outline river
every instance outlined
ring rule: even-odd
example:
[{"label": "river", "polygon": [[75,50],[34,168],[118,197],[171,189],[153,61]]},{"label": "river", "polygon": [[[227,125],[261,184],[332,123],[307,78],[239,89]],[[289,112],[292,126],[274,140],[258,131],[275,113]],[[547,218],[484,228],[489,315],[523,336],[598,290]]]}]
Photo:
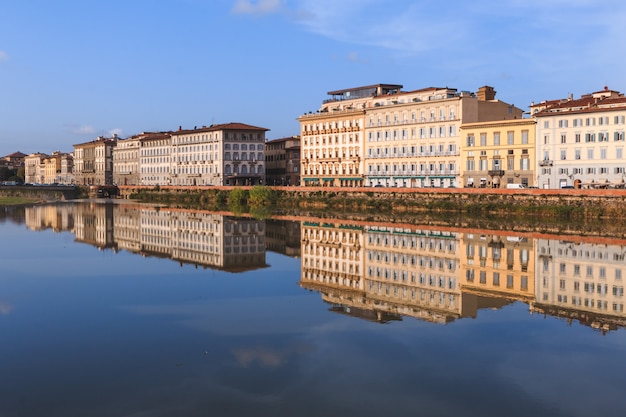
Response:
[{"label": "river", "polygon": [[377,416],[398,414],[432,416],[625,416],[626,410],[622,396],[626,385],[626,320],[624,291],[626,240],[593,236],[566,236],[438,226],[377,223],[356,220],[280,217],[261,220],[232,214],[168,208],[114,201],[88,201],[0,209],[0,335],[0,416],[136,416]]}]

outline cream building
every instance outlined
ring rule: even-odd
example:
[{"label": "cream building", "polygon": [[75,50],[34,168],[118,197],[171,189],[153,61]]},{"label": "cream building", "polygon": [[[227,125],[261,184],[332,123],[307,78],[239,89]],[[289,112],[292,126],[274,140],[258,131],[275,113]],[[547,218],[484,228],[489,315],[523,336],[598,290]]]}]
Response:
[{"label": "cream building", "polygon": [[505,188],[506,184],[520,184],[527,187],[536,185],[535,170],[536,159],[535,154],[535,119],[514,119],[488,122],[470,123],[462,124],[461,130],[465,145],[461,147],[461,167],[462,177],[461,186],[468,187],[491,188]]},{"label": "cream building", "polygon": [[299,118],[301,137],[301,185],[362,186],[365,182],[364,170],[365,164],[363,157],[366,108],[371,105],[372,96],[394,94],[400,91],[403,85],[385,84],[377,84],[368,86],[328,92],[331,98],[324,101],[320,109],[303,115]]},{"label": "cream building", "polygon": [[25,183],[36,184],[43,184],[45,181],[45,171],[44,160],[49,156],[41,153],[34,153],[29,155],[24,158],[25,176]]},{"label": "cream building", "polygon": [[113,185],[113,149],[117,144],[118,138],[116,134],[110,138],[100,137],[92,141],[74,145],[74,175],[75,183],[79,185]]},{"label": "cream building", "polygon": [[428,88],[407,92],[401,91],[402,86],[393,84],[378,84],[370,86],[329,92],[332,98],[325,101],[317,112],[306,114],[300,117],[302,144],[302,178],[305,185],[359,186],[440,187],[458,185],[460,177],[461,149],[460,127],[463,123],[521,118],[523,111],[514,106],[495,99],[495,92],[491,86],[480,87],[478,93],[462,92],[449,88]]},{"label": "cream building", "polygon": [[626,163],[624,154],[626,125],[626,98],[622,93],[606,88],[575,100],[571,95],[566,99],[546,101],[537,104],[531,103],[531,113],[537,120],[536,128],[538,165],[537,170],[539,188],[584,187],[614,187],[623,188],[626,177]]},{"label": "cream building", "polygon": [[119,139],[117,145],[113,150],[113,183],[117,185],[140,185],[139,161],[140,139],[146,134],[141,134],[125,139]]},{"label": "cream building", "polygon": [[230,123],[217,125],[205,126],[191,130],[179,130],[171,133],[171,185],[252,185],[265,184],[265,135],[268,129],[240,123]]}]

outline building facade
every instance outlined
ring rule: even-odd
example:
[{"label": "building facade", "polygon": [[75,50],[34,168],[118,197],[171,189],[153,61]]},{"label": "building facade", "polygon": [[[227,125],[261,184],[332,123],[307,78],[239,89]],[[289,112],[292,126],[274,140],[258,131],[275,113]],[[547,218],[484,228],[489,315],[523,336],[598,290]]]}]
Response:
[{"label": "building facade", "polygon": [[117,185],[140,185],[139,163],[140,139],[144,134],[128,137],[128,139],[118,140],[117,146],[113,149],[113,183]]},{"label": "building facade", "polygon": [[118,139],[116,135],[111,138],[99,137],[93,141],[74,145],[74,178],[77,185],[113,185],[113,150],[117,144]]},{"label": "building facade", "polygon": [[43,183],[48,184],[59,183],[58,177],[60,177],[61,167],[61,161],[60,154],[54,151],[53,154],[47,157],[42,161],[44,174],[44,178]]},{"label": "building facade", "polygon": [[25,183],[36,184],[43,184],[45,180],[45,169],[43,161],[49,156],[47,154],[39,153],[34,153],[29,155],[24,158],[25,174]]},{"label": "building facade", "polygon": [[0,158],[0,166],[4,166],[10,169],[17,169],[24,166],[24,160],[27,155],[23,153],[18,151]]},{"label": "building facade", "polygon": [[217,125],[205,126],[191,130],[179,130],[171,133],[171,185],[188,185],[195,186],[218,185],[252,185],[265,184],[265,135],[268,129],[240,123],[230,123]]},{"label": "building facade", "polygon": [[172,137],[170,133],[157,133],[144,135],[138,139],[139,145],[139,159],[138,163],[139,181],[139,185],[171,185],[172,181],[172,160],[171,156],[172,148]]},{"label": "building facade", "polygon": [[265,142],[265,153],[266,181],[268,185],[280,185],[287,186],[300,184],[300,136],[292,136],[294,137],[282,138]]},{"label": "building facade", "polygon": [[535,291],[535,300],[530,311],[562,317],[571,320],[578,320],[582,323],[603,332],[616,329],[626,323],[624,284],[623,278],[626,274],[625,260],[626,254],[625,247],[591,242],[558,240],[537,239],[537,249],[535,254],[537,269]]},{"label": "building facade", "polygon": [[535,139],[536,120],[527,118],[476,123],[467,123],[460,126],[465,145],[461,147],[461,167],[462,177],[461,185],[465,187],[492,188],[505,188],[507,184],[520,184],[525,187],[536,186],[535,166],[536,162]]},{"label": "building facade", "polygon": [[537,136],[538,182],[539,188],[561,188],[566,187],[585,188],[610,187],[623,188],[626,177],[626,161],[624,157],[626,122],[626,98],[623,94],[606,88],[575,100],[571,95],[565,99],[546,101],[537,104],[531,103],[531,114],[537,119],[536,138]]},{"label": "building facade", "polygon": [[302,138],[302,178],[305,185],[426,187],[456,186],[460,183],[461,145],[460,126],[465,123],[514,119],[521,119],[523,112],[514,106],[495,99],[495,90],[488,86],[481,87],[477,93],[462,92],[449,88],[428,88],[407,92],[401,91],[402,86],[393,84],[380,84],[358,88],[329,92],[334,97],[324,102],[318,112],[303,115],[299,118]]}]

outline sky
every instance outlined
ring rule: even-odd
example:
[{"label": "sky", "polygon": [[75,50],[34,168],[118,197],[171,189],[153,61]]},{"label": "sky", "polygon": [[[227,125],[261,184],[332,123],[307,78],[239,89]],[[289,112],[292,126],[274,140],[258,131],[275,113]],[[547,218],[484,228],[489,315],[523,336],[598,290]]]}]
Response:
[{"label": "sky", "polygon": [[447,87],[473,92],[488,84],[497,90],[497,98],[527,111],[531,102],[588,94],[606,87],[626,92],[626,3],[622,0],[451,0],[445,1],[385,0],[0,0],[0,157],[13,152],[72,152],[73,145],[116,134],[122,139],[146,131],[165,131],[219,123],[239,122],[267,128],[267,139],[276,139],[299,134],[298,116],[318,109],[329,91],[380,83],[401,84],[406,91],[429,87]]}]

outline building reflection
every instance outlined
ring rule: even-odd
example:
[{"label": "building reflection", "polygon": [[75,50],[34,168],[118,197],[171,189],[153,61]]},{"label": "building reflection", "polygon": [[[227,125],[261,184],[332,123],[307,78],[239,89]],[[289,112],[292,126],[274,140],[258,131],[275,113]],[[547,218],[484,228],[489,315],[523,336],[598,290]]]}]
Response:
[{"label": "building reflection", "polygon": [[123,250],[142,255],[171,259],[180,263],[235,272],[267,267],[265,250],[265,223],[254,219],[233,217],[209,212],[150,207],[142,205],[88,202],[77,204],[38,206],[26,208],[26,226],[32,230],[53,229],[57,231],[67,230],[74,233],[76,241],[94,246],[100,249]]},{"label": "building reflection", "polygon": [[531,306],[531,312],[554,316],[565,319],[570,323],[574,321],[593,327],[604,333],[626,326],[626,317],[624,313],[624,290],[623,275],[626,268],[624,262],[626,254],[626,246],[577,241],[537,239],[536,261],[539,269],[536,280],[535,302]]},{"label": "building reflection", "polygon": [[299,258],[301,250],[300,233],[300,222],[294,221],[286,221],[271,219],[265,220],[266,230],[266,246],[267,250],[285,255],[294,258]]},{"label": "building reflection", "polygon": [[626,241],[588,237],[550,238],[544,235],[518,234],[498,231],[421,226],[404,226],[353,221],[320,220],[292,221],[277,219],[263,221],[211,212],[153,207],[129,203],[86,203],[45,205],[25,208],[23,214],[6,214],[6,218],[23,219],[30,230],[69,231],[75,235],[75,240],[104,250],[125,251],[141,255],[170,259],[179,263],[236,272],[266,267],[266,249],[301,259],[300,286],[320,294],[332,312],[383,323],[411,318],[443,324],[459,319],[477,317],[482,309],[497,309],[516,302],[527,303],[530,312],[588,326],[602,333],[626,327],[623,278],[625,267]]},{"label": "building reflection", "polygon": [[515,302],[527,303],[531,312],[573,320],[604,332],[626,326],[623,304],[624,293],[622,279],[626,242],[603,243],[579,241],[574,243],[483,230],[443,229],[428,227],[409,227],[379,226],[354,222],[323,222],[305,221],[301,225],[302,258],[300,287],[319,292],[332,311],[382,323],[409,317],[436,323],[448,323],[459,318],[476,317],[481,309],[497,309]]}]

